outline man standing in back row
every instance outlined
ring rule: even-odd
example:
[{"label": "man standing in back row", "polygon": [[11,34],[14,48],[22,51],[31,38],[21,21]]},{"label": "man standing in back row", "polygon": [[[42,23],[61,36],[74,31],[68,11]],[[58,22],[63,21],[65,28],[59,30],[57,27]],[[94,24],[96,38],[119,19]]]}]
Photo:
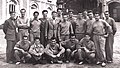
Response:
[{"label": "man standing in back row", "polygon": [[6,20],[3,26],[3,31],[5,34],[5,38],[7,42],[6,53],[6,62],[9,63],[13,63],[13,59],[14,47],[17,41],[16,42],[17,38],[17,32],[16,27],[17,29],[15,18],[15,12],[10,12],[10,18]]},{"label": "man standing in back row", "polygon": [[22,16],[18,18],[17,21],[18,30],[19,40],[22,40],[22,38],[24,35],[29,36],[29,34],[28,29],[30,25],[28,19],[29,18],[26,18],[25,14],[26,16],[26,10],[25,9],[21,9],[20,11],[21,15]]},{"label": "man standing in back row", "polygon": [[106,18],[106,22],[111,26],[112,30],[111,32],[106,39],[105,50],[106,55],[106,59],[108,63],[112,63],[113,59],[113,46],[114,40],[114,36],[117,30],[116,26],[115,21],[113,18],[109,17],[109,12],[107,11],[104,13]]},{"label": "man standing in back row", "polygon": [[104,66],[102,67],[106,66],[105,61],[105,57],[103,53],[103,52],[105,45],[105,41],[106,39],[104,38],[108,37],[108,36],[110,33],[111,26],[105,21],[101,19],[100,18],[99,13],[96,13],[95,16],[95,22],[93,23],[92,30],[93,37],[93,41],[96,47],[96,54],[97,64],[100,64],[101,62],[101,66]]}]

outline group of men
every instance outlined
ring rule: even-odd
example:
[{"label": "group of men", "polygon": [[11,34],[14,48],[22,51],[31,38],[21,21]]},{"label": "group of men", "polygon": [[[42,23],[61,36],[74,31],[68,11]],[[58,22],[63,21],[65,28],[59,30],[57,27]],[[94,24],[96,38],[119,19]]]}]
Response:
[{"label": "group of men", "polygon": [[[44,60],[47,60],[47,62],[54,63],[60,63],[64,62],[68,63],[72,61],[73,61],[81,65],[82,64],[85,62],[92,63],[92,62],[96,62],[96,64],[101,64],[101,66],[106,66],[106,62],[108,63],[112,63],[113,61],[113,50],[114,36],[117,30],[116,27],[115,22],[113,18],[109,17],[109,12],[107,11],[104,13],[106,18],[103,20],[104,19],[100,19],[100,15],[96,11],[95,15],[91,10],[78,13],[76,17],[73,15],[73,11],[69,11],[68,13],[62,13],[62,9],[59,9],[58,7],[57,11],[53,11],[51,14],[51,18],[48,18],[47,16],[48,12],[47,10],[43,10],[42,12],[43,18],[38,18],[39,16],[39,12],[37,11],[36,10],[33,14],[33,19],[29,18],[31,19],[26,18],[26,11],[27,10],[23,9],[20,10],[21,16],[19,16],[16,20],[15,17],[15,12],[10,12],[10,18],[5,21],[3,28],[3,30],[5,34],[5,39],[7,40],[6,55],[6,59],[7,63],[13,63],[13,60],[15,60],[16,64],[20,64],[22,62],[27,62],[30,60],[34,61],[36,65],[36,63],[43,63]],[[105,50],[105,54],[104,56],[104,52]]]}]

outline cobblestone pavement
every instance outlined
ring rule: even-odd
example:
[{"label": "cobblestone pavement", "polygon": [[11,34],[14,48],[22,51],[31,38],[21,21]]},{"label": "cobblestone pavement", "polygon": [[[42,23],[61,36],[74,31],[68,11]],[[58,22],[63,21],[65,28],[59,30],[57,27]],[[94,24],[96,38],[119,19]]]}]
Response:
[{"label": "cobblestone pavement", "polygon": [[[0,68],[102,68],[100,65],[91,64],[87,64],[79,65],[73,63],[65,64],[66,63],[62,64],[47,64],[43,65],[39,64],[35,65],[29,64],[23,64],[17,65],[13,64],[9,64],[5,62],[5,54],[6,46],[6,42],[4,38],[4,34],[2,30],[0,30]],[[107,64],[107,66],[103,68],[119,68],[120,68],[120,45],[119,47],[120,43],[120,22],[117,22],[117,26],[118,30],[115,36],[114,48],[114,52],[113,59],[114,60],[112,64]]]}]

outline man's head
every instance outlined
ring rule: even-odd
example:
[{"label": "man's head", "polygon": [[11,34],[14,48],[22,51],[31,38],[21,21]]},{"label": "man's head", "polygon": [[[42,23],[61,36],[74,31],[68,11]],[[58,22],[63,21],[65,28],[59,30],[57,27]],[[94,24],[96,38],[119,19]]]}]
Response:
[{"label": "man's head", "polygon": [[52,16],[53,18],[57,17],[57,12],[55,11],[52,12]]},{"label": "man's head", "polygon": [[76,38],[74,34],[72,34],[70,35],[70,39],[73,43],[74,42]]},{"label": "man's head", "polygon": [[93,14],[92,10],[89,10],[88,13],[89,18],[92,19],[93,18]]},{"label": "man's head", "polygon": [[73,17],[73,10],[69,10],[68,14],[69,12],[69,16],[70,18]]},{"label": "man's head", "polygon": [[37,11],[36,10],[33,14],[34,18],[37,18],[39,16],[39,12]]},{"label": "man's head", "polygon": [[39,37],[36,37],[34,38],[35,44],[40,44],[40,38]]},{"label": "man's head", "polygon": [[68,16],[65,12],[63,15],[63,20],[66,21],[68,20]]},{"label": "man's head", "polygon": [[26,11],[25,9],[21,9],[20,11],[22,18],[23,16],[24,18]]},{"label": "man's head", "polygon": [[43,17],[46,18],[47,18],[48,11],[47,10],[43,10],[42,13]]},{"label": "man's head", "polygon": [[100,17],[99,13],[97,11],[94,16],[96,21],[99,21]]},{"label": "man's head", "polygon": [[88,40],[90,39],[90,36],[89,35],[85,35],[85,39]]},{"label": "man's head", "polygon": [[10,17],[13,19],[15,19],[15,12],[10,12]]},{"label": "man's head", "polygon": [[56,43],[56,38],[54,37],[53,36],[50,40],[51,45],[55,45]]},{"label": "man's head", "polygon": [[109,11],[105,11],[104,13],[106,18],[109,18]]},{"label": "man's head", "polygon": [[78,13],[78,18],[82,19],[83,17],[82,13],[80,13],[82,12]]},{"label": "man's head", "polygon": [[63,13],[61,8],[59,8],[58,7],[57,12],[58,15],[62,15],[62,13]]},{"label": "man's head", "polygon": [[28,41],[28,36],[23,36],[22,38],[24,42]]},{"label": "man's head", "polygon": [[83,16],[87,16],[88,13],[87,10],[84,10],[83,12]]}]

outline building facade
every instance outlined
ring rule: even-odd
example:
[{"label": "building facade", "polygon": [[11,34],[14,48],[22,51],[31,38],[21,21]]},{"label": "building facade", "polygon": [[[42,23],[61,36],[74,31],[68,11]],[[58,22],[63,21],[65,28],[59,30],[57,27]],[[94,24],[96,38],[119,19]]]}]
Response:
[{"label": "building facade", "polygon": [[14,11],[16,12],[16,16],[20,16],[20,9],[25,8],[27,12],[26,17],[32,18],[33,16],[33,12],[36,11],[37,11],[41,14],[38,16],[42,17],[42,10],[48,10],[49,11],[48,16],[49,18],[51,16],[51,12],[57,9],[56,5],[56,1],[58,0],[0,0],[0,22],[1,20],[0,24],[3,24],[5,19],[7,19],[11,16],[9,16],[9,12]]}]

